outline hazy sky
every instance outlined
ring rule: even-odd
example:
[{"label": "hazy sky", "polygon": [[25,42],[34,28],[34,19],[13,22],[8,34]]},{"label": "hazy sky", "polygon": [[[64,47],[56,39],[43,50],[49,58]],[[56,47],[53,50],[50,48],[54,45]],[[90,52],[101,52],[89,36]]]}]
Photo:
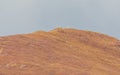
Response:
[{"label": "hazy sky", "polygon": [[110,35],[116,37],[120,39],[120,0],[0,0],[0,35],[8,35],[22,33],[27,33],[32,32],[38,30],[48,30],[46,31],[53,29],[57,27],[72,27],[74,28],[88,30],[95,31]]}]

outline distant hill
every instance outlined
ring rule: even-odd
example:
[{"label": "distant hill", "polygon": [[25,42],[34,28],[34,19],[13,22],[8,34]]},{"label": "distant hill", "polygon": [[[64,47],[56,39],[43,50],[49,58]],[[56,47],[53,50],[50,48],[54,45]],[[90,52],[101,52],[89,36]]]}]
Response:
[{"label": "distant hill", "polygon": [[94,32],[79,30],[67,28],[66,29],[62,28],[58,28],[48,32],[42,31],[38,31],[33,33],[27,34],[22,34],[0,37],[0,75],[120,75],[120,41],[112,37],[106,36],[108,35],[101,34]]}]

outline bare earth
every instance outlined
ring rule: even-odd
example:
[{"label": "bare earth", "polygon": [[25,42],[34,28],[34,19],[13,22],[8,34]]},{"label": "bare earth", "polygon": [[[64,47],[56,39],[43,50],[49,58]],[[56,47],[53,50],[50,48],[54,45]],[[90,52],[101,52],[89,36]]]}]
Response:
[{"label": "bare earth", "polygon": [[80,30],[72,29],[66,29],[58,28],[48,32],[42,31],[38,31],[33,33],[27,34],[12,35],[10,36],[0,37],[0,75],[120,75],[120,41],[112,37],[94,32]]}]

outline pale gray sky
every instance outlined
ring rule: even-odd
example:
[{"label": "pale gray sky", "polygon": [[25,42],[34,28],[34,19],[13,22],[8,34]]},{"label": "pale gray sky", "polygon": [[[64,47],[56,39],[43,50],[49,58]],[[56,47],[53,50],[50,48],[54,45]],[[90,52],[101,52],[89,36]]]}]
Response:
[{"label": "pale gray sky", "polygon": [[0,35],[8,35],[22,33],[27,33],[32,32],[38,30],[45,30],[47,31],[53,29],[57,27],[71,27],[79,29],[88,30],[99,32],[110,35],[116,37],[120,39],[120,34],[119,36],[120,28],[120,0],[0,0]]}]

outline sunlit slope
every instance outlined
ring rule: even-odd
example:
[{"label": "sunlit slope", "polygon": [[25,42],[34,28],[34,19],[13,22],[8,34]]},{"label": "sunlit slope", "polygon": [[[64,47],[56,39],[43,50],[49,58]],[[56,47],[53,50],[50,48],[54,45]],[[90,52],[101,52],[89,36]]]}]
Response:
[{"label": "sunlit slope", "polygon": [[33,33],[27,34],[14,35],[10,36],[2,37],[0,39],[0,75],[120,75],[120,41],[112,37],[94,32],[80,30],[72,29],[66,29],[58,28],[48,32],[42,31],[38,31]]}]

